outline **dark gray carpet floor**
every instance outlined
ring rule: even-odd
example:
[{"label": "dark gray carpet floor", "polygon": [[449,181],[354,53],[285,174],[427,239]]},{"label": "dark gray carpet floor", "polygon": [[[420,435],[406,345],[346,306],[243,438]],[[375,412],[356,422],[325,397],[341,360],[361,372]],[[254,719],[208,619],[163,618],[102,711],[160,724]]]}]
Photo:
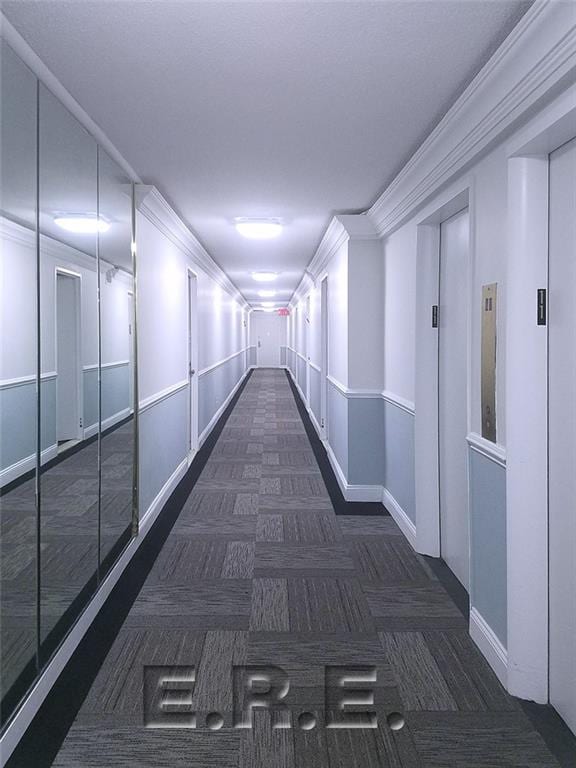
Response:
[{"label": "dark gray carpet floor", "polygon": [[[553,768],[557,763],[517,703],[503,689],[469,637],[464,618],[422,558],[416,555],[390,517],[336,517],[283,371],[256,369],[227,423],[198,482],[192,492],[91,689],[54,763],[61,768],[137,766],[141,768],[386,768]],[[195,666],[197,680],[190,704],[197,713],[197,729],[156,729],[143,726],[143,666]],[[325,729],[324,666],[367,667],[375,671],[374,705],[379,727],[368,729]],[[253,729],[232,728],[232,669],[233,665],[278,665],[289,673],[288,716],[257,709]],[[298,715],[305,710],[317,716],[317,727],[305,731],[298,726]],[[225,716],[222,730],[207,729],[204,715],[216,711]],[[406,726],[392,731],[385,718],[392,712],[402,712]],[[292,727],[271,728],[279,721]]]}]

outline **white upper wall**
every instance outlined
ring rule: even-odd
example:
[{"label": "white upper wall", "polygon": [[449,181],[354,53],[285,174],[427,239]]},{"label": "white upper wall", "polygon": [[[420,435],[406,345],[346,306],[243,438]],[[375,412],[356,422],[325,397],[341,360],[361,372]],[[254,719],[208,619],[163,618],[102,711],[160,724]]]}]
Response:
[{"label": "white upper wall", "polygon": [[385,239],[383,243],[383,315],[384,335],[383,362],[384,390],[414,403],[415,370],[414,366],[416,299],[416,227],[406,226]]},{"label": "white upper wall", "polygon": [[143,400],[187,379],[188,345],[188,268],[197,275],[197,322],[198,370],[203,371],[246,347],[246,311],[230,293],[208,274],[180,247],[146,217],[142,212],[137,212],[138,282],[139,398]]}]

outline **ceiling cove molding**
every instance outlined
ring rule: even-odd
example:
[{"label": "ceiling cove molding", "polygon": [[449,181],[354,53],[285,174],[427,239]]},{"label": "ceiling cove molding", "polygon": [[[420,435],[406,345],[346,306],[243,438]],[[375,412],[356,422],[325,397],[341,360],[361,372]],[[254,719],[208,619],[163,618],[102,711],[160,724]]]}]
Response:
[{"label": "ceiling cove molding", "polygon": [[10,23],[4,14],[0,11],[0,35],[35,75],[46,87],[72,114],[86,129],[100,146],[123,168],[132,181],[139,182],[139,177],[104,132],[82,107]]},{"label": "ceiling cove molding", "polygon": [[[71,263],[96,271],[97,261],[95,257],[47,235],[40,234],[40,255],[47,255],[62,263]],[[18,223],[0,215],[0,240],[5,240],[15,242],[35,250],[36,246],[36,231],[27,226]],[[106,268],[116,266],[100,257],[100,264]],[[127,271],[120,268],[121,273]]]},{"label": "ceiling cove molding", "polygon": [[576,72],[576,21],[573,6],[569,3],[560,3],[553,0],[537,0],[534,4],[401,171],[368,212],[380,236],[385,236],[403,223],[421,207],[443,186],[451,181],[510,131],[520,118],[526,117],[542,97],[553,93]]},{"label": "ceiling cove molding", "polygon": [[191,258],[194,263],[206,273],[235,300],[244,309],[248,309],[249,305],[236,287],[221,268],[216,263],[195,236],[169,204],[155,186],[138,184],[135,187],[135,198],[137,210],[143,215],[176,246]]},{"label": "ceiling cove molding", "polygon": [[308,293],[325,270],[330,261],[341,247],[350,240],[372,240],[380,237],[373,223],[366,214],[341,214],[333,217],[319,245],[313,258],[308,266],[302,279],[291,298],[289,306],[293,307]]}]

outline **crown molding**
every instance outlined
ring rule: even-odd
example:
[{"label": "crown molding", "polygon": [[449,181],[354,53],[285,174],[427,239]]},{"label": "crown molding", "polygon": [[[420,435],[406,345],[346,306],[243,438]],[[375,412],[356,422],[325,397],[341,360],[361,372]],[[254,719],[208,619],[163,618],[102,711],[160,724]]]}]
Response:
[{"label": "crown molding", "polygon": [[390,233],[423,206],[439,188],[448,183],[514,128],[518,121],[531,113],[546,94],[554,95],[576,73],[576,20],[573,5],[550,0],[537,0],[394,180],[367,212],[381,237]]},{"label": "crown molding", "polygon": [[[74,263],[92,270],[96,269],[97,261],[96,257],[47,235],[40,233],[40,248],[41,254],[49,255],[57,260]],[[36,250],[36,230],[12,220],[0,214],[0,239],[14,242]],[[100,265],[108,268],[116,265],[100,257]],[[118,270],[124,274],[130,274],[122,267]]]},{"label": "crown molding", "polygon": [[373,223],[366,214],[341,214],[333,217],[317,249],[289,303],[290,308],[295,306],[310,290],[340,247],[351,240],[373,240],[379,237]]},{"label": "crown molding", "polygon": [[88,114],[34,51],[8,20],[0,10],[0,35],[32,72],[47,88],[86,129],[92,136],[101,148],[105,150],[109,156],[123,168],[132,181],[139,182],[140,178],[99,126]]},{"label": "crown molding", "polygon": [[243,309],[248,309],[249,305],[238,289],[214,260],[183,221],[173,209],[155,186],[138,184],[135,187],[135,202],[137,210],[143,215],[177,247],[189,257],[200,268],[237,301]]}]

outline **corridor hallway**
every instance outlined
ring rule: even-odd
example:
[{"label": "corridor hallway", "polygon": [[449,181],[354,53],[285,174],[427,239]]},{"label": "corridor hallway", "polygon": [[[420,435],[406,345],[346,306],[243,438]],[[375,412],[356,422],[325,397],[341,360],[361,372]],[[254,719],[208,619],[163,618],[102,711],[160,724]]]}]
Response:
[{"label": "corridor hallway", "polygon": [[[468,623],[422,556],[416,555],[390,516],[336,516],[284,370],[254,369],[226,423],[199,478],[182,509],[53,763],[60,768],[133,767],[144,768],[272,768],[290,766],[317,768],[416,768],[551,768],[558,765],[522,711],[519,702],[506,693],[468,635]],[[256,710],[253,729],[232,728],[232,665],[277,666],[286,672],[291,686],[285,700],[291,715],[291,728],[271,729],[271,717],[282,723],[282,715]],[[147,665],[197,668],[191,709],[197,713],[197,728],[146,728],[143,724],[143,675]],[[362,666],[375,671],[374,696],[378,729],[324,728],[324,668],[331,665],[343,667],[348,676]],[[298,726],[301,712],[313,712],[319,722],[311,731]],[[225,717],[220,731],[206,728],[206,714],[218,712]],[[406,723],[399,731],[390,729],[386,716],[394,712],[404,715]],[[46,764],[38,751],[35,766]]]}]

